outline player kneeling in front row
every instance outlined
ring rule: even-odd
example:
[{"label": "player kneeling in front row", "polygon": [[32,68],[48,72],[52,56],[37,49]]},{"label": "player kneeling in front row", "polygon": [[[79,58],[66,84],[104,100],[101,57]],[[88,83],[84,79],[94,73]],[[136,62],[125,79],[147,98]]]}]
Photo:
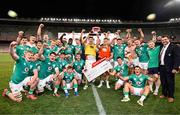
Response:
[{"label": "player kneeling in front row", "polygon": [[115,90],[118,90],[120,88],[122,88],[120,87],[124,85],[124,81],[120,79],[119,77],[120,76],[124,77],[128,75],[128,66],[126,62],[121,59],[121,57],[117,57],[117,60],[118,64],[114,69],[112,73],[110,73],[110,75],[114,75],[115,77],[119,78],[118,81],[116,82],[115,86]]},{"label": "player kneeling in front row", "polygon": [[143,102],[146,98],[150,91],[150,90],[149,86],[146,86],[146,82],[147,80],[154,81],[154,79],[145,75],[144,76],[141,72],[141,68],[138,66],[136,66],[134,72],[135,70],[135,74],[131,74],[130,76],[124,78],[120,76],[120,77],[122,80],[127,81],[128,80],[132,82],[132,84],[128,83],[125,84],[124,89],[124,98],[120,101],[125,102],[130,101],[129,94],[130,91],[133,95],[141,96],[141,98],[136,102],[140,105],[143,106]]},{"label": "player kneeling in front row", "polygon": [[[12,42],[10,45],[10,54],[12,58],[16,61],[16,66],[10,81],[9,84],[11,91],[8,91],[8,89],[4,89],[2,96],[7,96],[12,100],[17,102],[21,102],[22,100],[22,96],[21,91],[22,91],[24,86],[26,87],[30,87],[30,89],[28,93],[27,98],[34,100],[38,98],[33,95],[33,93],[35,88],[37,84],[38,80],[37,75],[38,77],[38,71],[34,65],[31,59],[32,57],[32,52],[30,51],[26,51],[23,57],[18,56],[14,50],[15,45],[17,44],[16,42]],[[33,73],[33,76],[29,76],[29,75]]]},{"label": "player kneeling in front row", "polygon": [[65,94],[66,98],[67,97],[69,96],[68,89],[72,89],[72,86],[74,88],[74,92],[75,96],[78,96],[78,89],[77,78],[75,72],[73,71],[73,67],[72,66],[68,66],[66,70],[61,73],[61,76],[63,80],[62,79],[62,84]]}]

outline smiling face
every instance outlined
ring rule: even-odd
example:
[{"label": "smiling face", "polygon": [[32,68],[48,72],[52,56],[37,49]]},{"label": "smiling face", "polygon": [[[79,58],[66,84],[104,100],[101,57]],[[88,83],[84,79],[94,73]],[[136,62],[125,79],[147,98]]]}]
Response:
[{"label": "smiling face", "polygon": [[31,44],[34,44],[36,40],[36,37],[32,36],[30,36],[29,41]]},{"label": "smiling face", "polygon": [[76,54],[76,59],[79,61],[81,59],[81,55],[80,54]]},{"label": "smiling face", "polygon": [[118,58],[117,61],[120,66],[122,63],[122,59],[120,58]]},{"label": "smiling face", "polygon": [[33,53],[28,51],[26,52],[25,52],[24,56],[27,61],[32,61],[33,57]]},{"label": "smiling face", "polygon": [[152,49],[153,48],[155,47],[155,43],[153,41],[149,41],[148,43],[148,47]]},{"label": "smiling face", "polygon": [[164,46],[168,44],[170,42],[169,38],[165,36],[166,37],[162,37],[161,41]]},{"label": "smiling face", "polygon": [[57,56],[53,53],[52,52],[49,56],[49,57],[51,61],[55,61],[56,57]]},{"label": "smiling face", "polygon": [[27,39],[26,38],[22,38],[21,42],[19,42],[23,45],[25,45],[27,43]]},{"label": "smiling face", "polygon": [[141,69],[138,65],[137,68],[136,66],[134,71],[137,76],[139,76],[141,73]]}]

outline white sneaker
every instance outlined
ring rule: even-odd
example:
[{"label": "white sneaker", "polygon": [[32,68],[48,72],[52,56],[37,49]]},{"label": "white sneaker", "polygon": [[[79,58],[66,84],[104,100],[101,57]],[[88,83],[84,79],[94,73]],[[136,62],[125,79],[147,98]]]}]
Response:
[{"label": "white sneaker", "polygon": [[127,98],[125,97],[120,101],[125,102],[131,101],[130,100],[130,98],[128,96]]},{"label": "white sneaker", "polygon": [[46,84],[46,88],[51,91],[52,91],[52,89],[50,85]]},{"label": "white sneaker", "polygon": [[158,95],[158,91],[154,91],[153,95],[157,96]]},{"label": "white sneaker", "polygon": [[102,83],[101,83],[97,86],[98,88],[102,87]]},{"label": "white sneaker", "polygon": [[151,88],[150,87],[150,92],[153,93],[153,89]]},{"label": "white sneaker", "polygon": [[106,81],[106,87],[109,89],[110,88],[109,83],[109,81]]},{"label": "white sneaker", "polygon": [[99,85],[97,86],[98,88],[102,87],[104,81],[102,80],[101,80]]},{"label": "white sneaker", "polygon": [[143,103],[143,101],[138,100],[137,103],[142,106],[144,106]]},{"label": "white sneaker", "polygon": [[85,91],[88,87],[88,85],[85,85],[83,88]]}]

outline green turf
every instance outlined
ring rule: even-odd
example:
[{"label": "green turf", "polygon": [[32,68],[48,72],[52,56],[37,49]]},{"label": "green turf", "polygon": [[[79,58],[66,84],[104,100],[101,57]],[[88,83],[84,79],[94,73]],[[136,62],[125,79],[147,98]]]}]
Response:
[{"label": "green turf", "polygon": [[[82,87],[80,87],[79,90],[80,90],[79,95],[81,96],[76,97],[73,95],[73,91],[70,91],[70,96],[66,100],[64,94],[62,90],[59,91],[61,95],[60,97],[53,97],[50,92],[47,92],[43,95],[39,97],[38,98],[37,100],[33,101],[30,100],[25,97],[23,97],[23,102],[19,103],[14,102],[10,100],[1,96],[0,97],[0,114],[98,114],[98,112],[91,88],[87,89],[87,90],[82,92]],[[4,53],[0,53],[0,93],[2,93],[3,89],[7,87],[8,87],[8,81],[9,81],[12,70],[12,69],[14,62],[9,55],[9,54]]]},{"label": "green turf", "polygon": [[[0,96],[0,114],[98,114],[98,112],[92,90],[93,89],[89,88],[85,91],[82,90],[82,85],[80,88],[80,96],[76,97],[73,95],[73,91],[70,92],[70,97],[67,99],[65,99],[63,91],[61,89],[60,92],[61,96],[59,98],[57,97],[53,97],[49,91],[46,91],[44,95],[38,97],[38,100],[32,101],[23,96],[23,102],[19,103],[14,102],[10,100],[7,98]],[[159,99],[158,97],[154,97],[152,94],[146,99],[144,103],[144,107],[139,106],[136,102],[139,98],[139,97],[134,96],[130,96],[131,100],[131,101],[126,103],[122,103],[120,100],[122,99],[122,89],[117,91],[114,91],[114,85],[111,85],[111,89],[109,89],[105,88],[105,84],[102,88],[97,89],[97,90],[102,101],[102,103],[107,114],[180,114],[180,86],[177,84],[180,84],[180,76],[179,74],[176,78],[176,84],[175,103],[168,103],[166,99]],[[4,53],[0,53],[0,93],[2,93],[3,89],[7,87],[8,87],[8,83],[11,75],[12,69],[14,62],[9,55],[10,54]],[[97,79],[94,85],[98,85]],[[114,84],[114,80],[109,83]]]},{"label": "green turf", "polygon": [[[159,99],[159,97],[151,94],[148,97],[144,102],[144,106],[142,107],[137,104],[137,100],[141,97],[129,95],[131,100],[130,102],[121,102],[121,100],[123,97],[123,90],[122,88],[116,91],[112,88],[114,88],[114,85],[111,85],[111,90],[110,90],[105,87],[105,83],[104,82],[104,86],[100,88],[97,88],[97,90],[99,94],[102,101],[103,106],[107,113],[108,114],[180,114],[180,86],[177,84],[180,84],[180,75],[177,75],[176,78],[176,85],[175,102],[173,103],[169,103],[168,104],[167,99]],[[113,84],[116,82],[111,81],[111,84]],[[97,85],[98,85],[97,81],[96,84]],[[160,96],[160,93],[159,94]]]}]

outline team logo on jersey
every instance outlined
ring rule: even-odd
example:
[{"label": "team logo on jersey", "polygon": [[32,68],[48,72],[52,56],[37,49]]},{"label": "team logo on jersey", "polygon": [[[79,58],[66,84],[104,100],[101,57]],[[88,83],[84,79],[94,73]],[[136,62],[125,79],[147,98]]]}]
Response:
[{"label": "team logo on jersey", "polygon": [[51,65],[49,68],[48,66],[48,70],[52,70],[52,69]]},{"label": "team logo on jersey", "polygon": [[141,85],[141,82],[140,83],[139,81],[135,83],[139,86]]},{"label": "team logo on jersey", "polygon": [[79,69],[82,67],[78,66],[76,67]]},{"label": "team logo on jersey", "polygon": [[120,73],[123,73],[123,70],[121,70]]},{"label": "team logo on jersey", "polygon": [[29,70],[29,68],[27,66],[25,69],[25,72],[28,72]]}]

